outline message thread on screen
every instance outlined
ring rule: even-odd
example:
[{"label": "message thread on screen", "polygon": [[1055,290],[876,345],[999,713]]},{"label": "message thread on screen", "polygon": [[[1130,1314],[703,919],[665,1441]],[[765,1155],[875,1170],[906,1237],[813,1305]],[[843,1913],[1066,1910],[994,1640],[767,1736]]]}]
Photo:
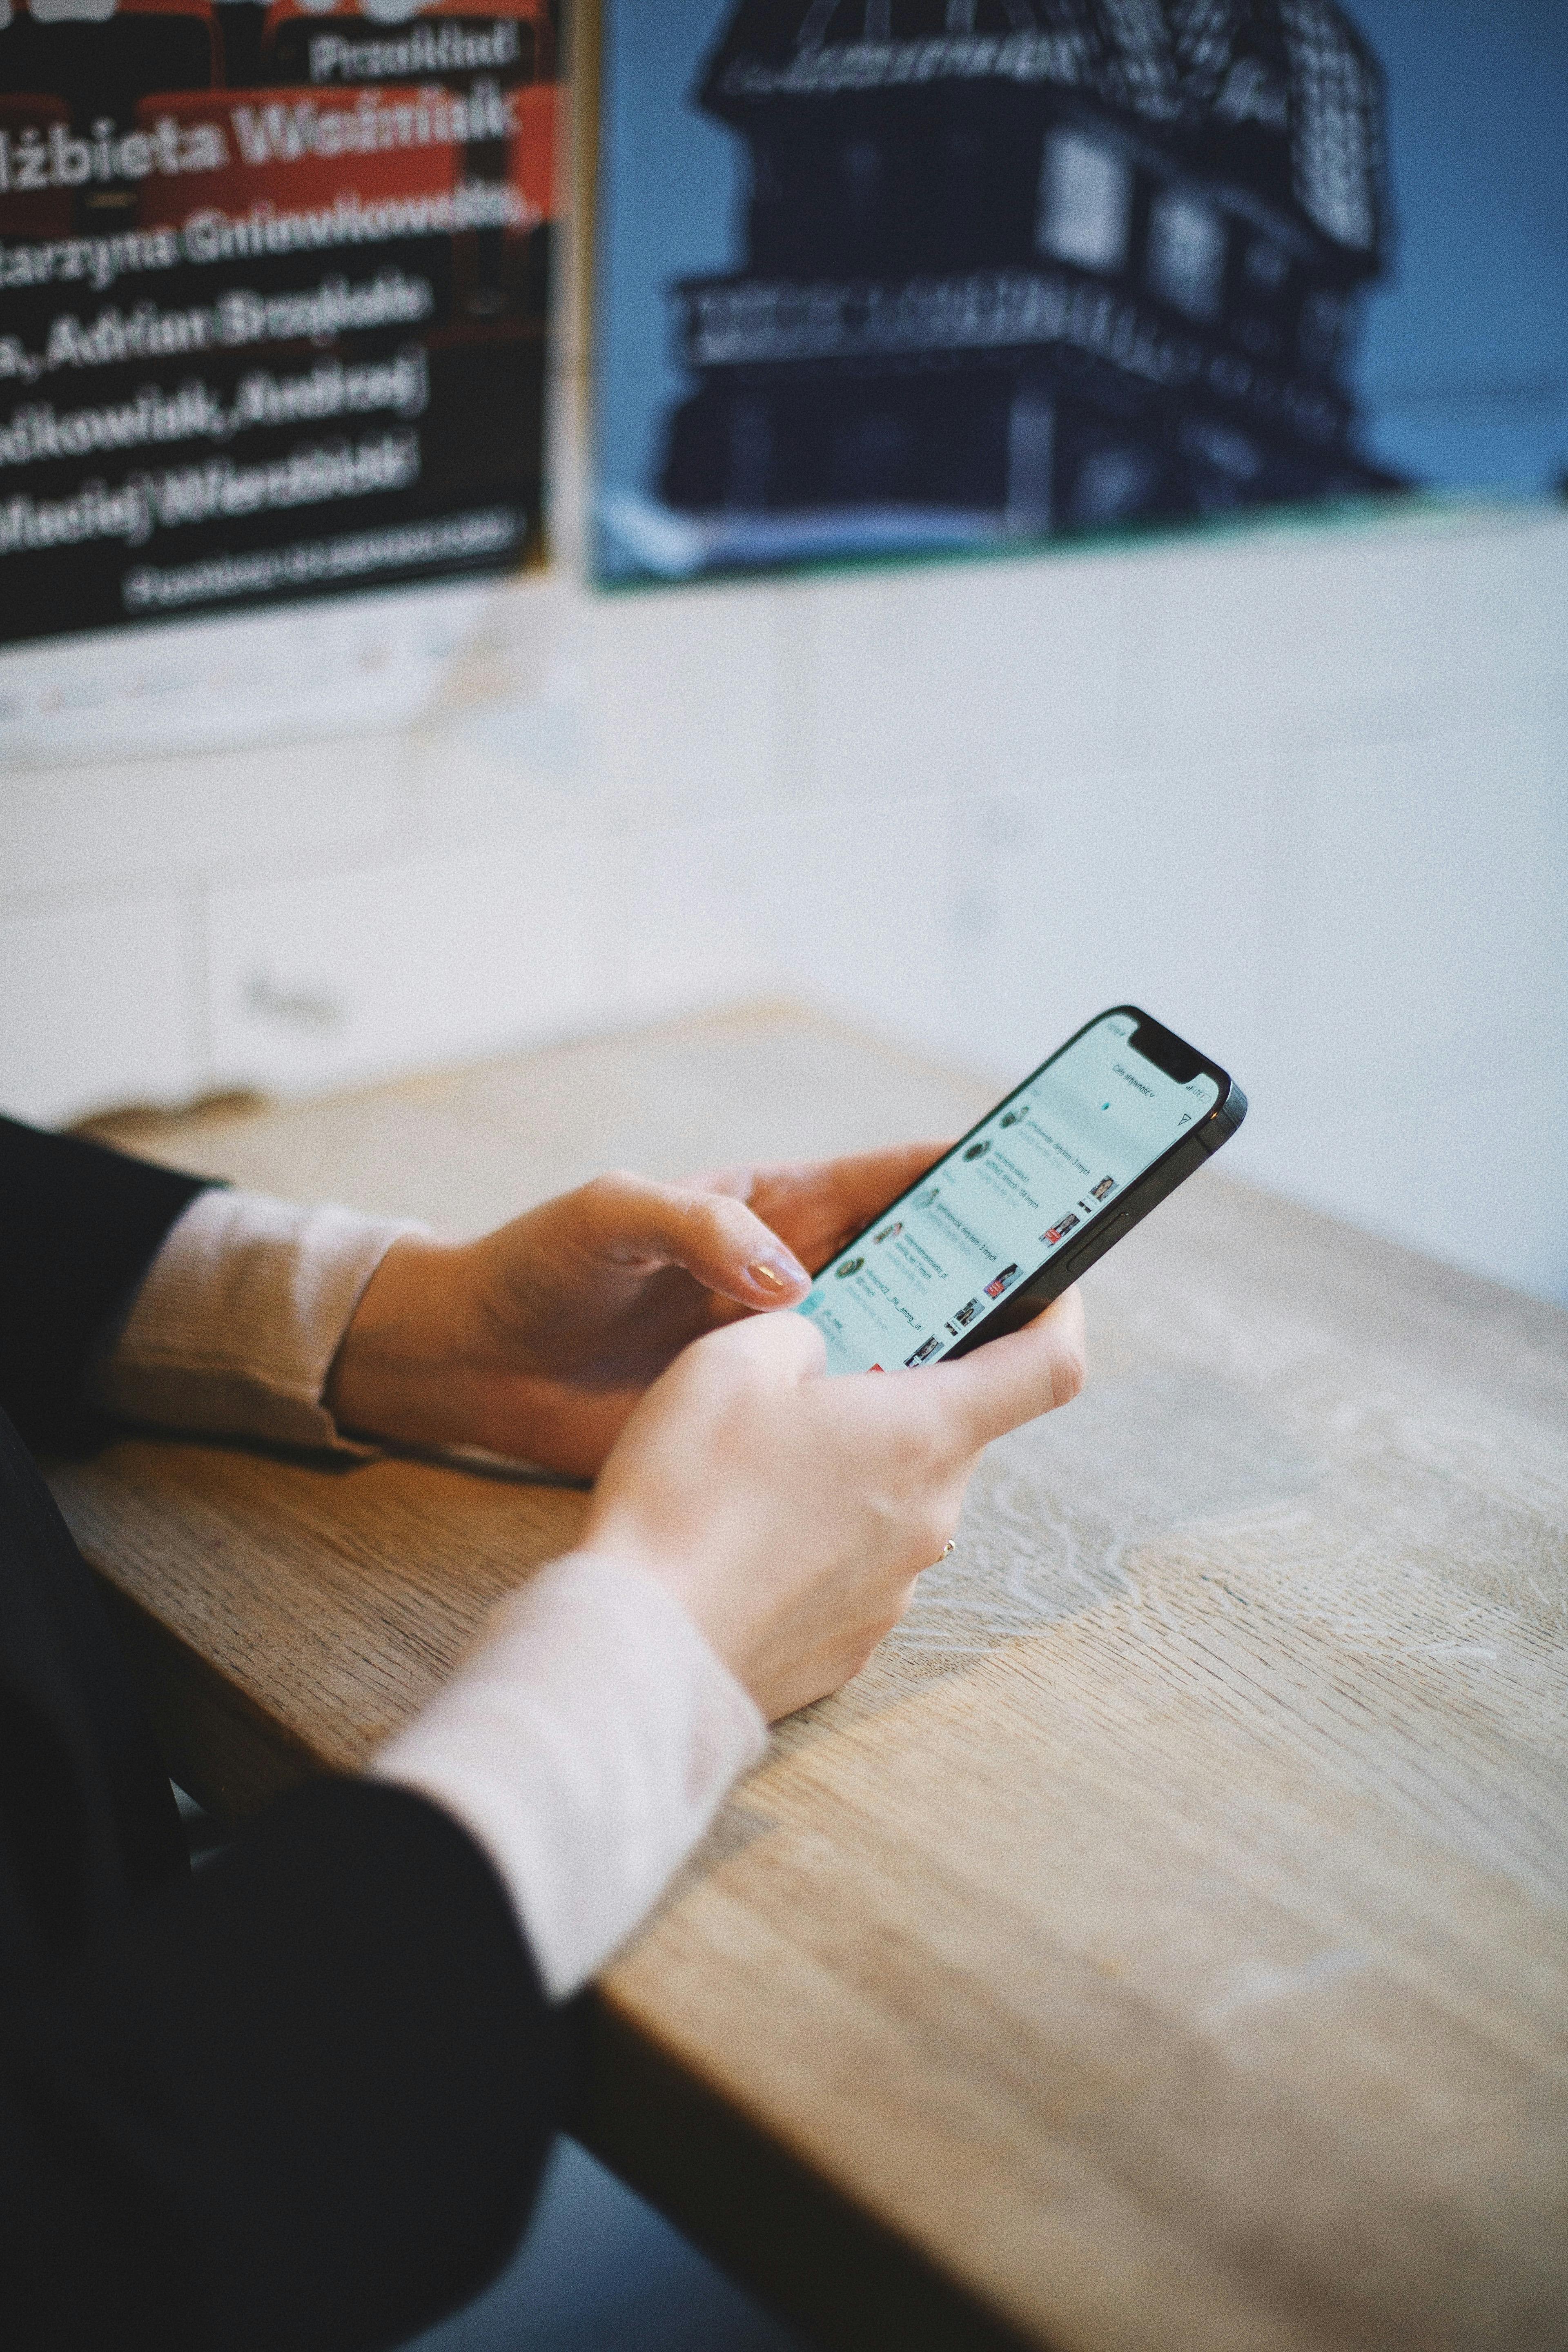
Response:
[{"label": "message thread on screen", "polygon": [[1136,1022],[1129,1013],[1108,1014],[1045,1066],[818,1276],[799,1309],[824,1333],[829,1371],[893,1370],[939,1360],[994,1307],[1100,1217],[1112,1215],[1131,1182],[1214,1107],[1219,1087],[1206,1073],[1183,1085],[1130,1046]]}]

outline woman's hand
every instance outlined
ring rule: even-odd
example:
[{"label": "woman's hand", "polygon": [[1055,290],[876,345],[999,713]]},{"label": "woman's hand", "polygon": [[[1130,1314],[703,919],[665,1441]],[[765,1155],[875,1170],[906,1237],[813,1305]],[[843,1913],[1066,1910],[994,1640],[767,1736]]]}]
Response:
[{"label": "woman's hand", "polygon": [[991,1439],[1075,1397],[1084,1380],[1084,1314],[1075,1286],[1029,1325],[959,1360],[910,1371],[827,1377],[821,1335],[802,1317],[755,1319],[710,1335],[684,1353],[646,1394],[612,1450],[595,1488],[581,1548],[639,1565],[677,1596],[771,1720],[837,1688],[857,1672],[907,1607],[916,1575],[943,1554],[981,1451]]},{"label": "woman's hand", "polygon": [[623,1174],[603,1176],[469,1244],[408,1236],[394,1244],[367,1287],[333,1365],[325,1400],[342,1427],[416,1444],[469,1444],[584,1477],[595,1474],[642,1393],[689,1341],[745,1313],[796,1305],[817,1267],[942,1155],[940,1141],[875,1152],[824,1164],[728,1171],[677,1188]]}]

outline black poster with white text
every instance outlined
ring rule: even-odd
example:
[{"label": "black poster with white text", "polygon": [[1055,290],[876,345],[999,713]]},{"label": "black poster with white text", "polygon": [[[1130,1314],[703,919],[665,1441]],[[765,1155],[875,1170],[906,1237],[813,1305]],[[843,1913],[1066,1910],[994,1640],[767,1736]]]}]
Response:
[{"label": "black poster with white text", "polygon": [[545,338],[556,112],[556,26],[549,0],[364,0],[363,6],[249,0],[0,0],[0,642],[514,566],[541,559]]}]

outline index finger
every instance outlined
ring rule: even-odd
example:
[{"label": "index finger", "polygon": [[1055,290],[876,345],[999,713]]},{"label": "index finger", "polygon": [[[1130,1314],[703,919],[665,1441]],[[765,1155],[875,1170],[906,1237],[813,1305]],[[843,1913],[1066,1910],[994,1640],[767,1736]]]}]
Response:
[{"label": "index finger", "polygon": [[715,1189],[735,1192],[814,1271],[921,1178],[951,1149],[951,1139],[901,1144],[818,1163],[800,1163],[730,1171],[705,1181]]}]

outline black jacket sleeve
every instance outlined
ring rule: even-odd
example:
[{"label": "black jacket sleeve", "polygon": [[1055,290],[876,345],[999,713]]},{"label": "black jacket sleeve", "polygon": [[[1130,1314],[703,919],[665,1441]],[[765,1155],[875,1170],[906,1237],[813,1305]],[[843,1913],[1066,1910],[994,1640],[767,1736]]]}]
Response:
[{"label": "black jacket sleeve", "polygon": [[[559,2108],[564,2026],[545,1997],[503,1891],[483,1853],[456,1822],[417,1795],[373,1783],[321,1782],[279,1805],[193,1879],[185,1867],[169,1787],[85,1567],[35,1466],[0,1409],[0,2343],[34,2351],[354,2352],[395,2345],[482,2288],[516,2243]],[[59,1445],[92,1434],[79,1395],[89,1355],[202,1181],[0,1120],[0,1403],[37,1440]]]},{"label": "black jacket sleeve", "polygon": [[0,1407],[32,1443],[54,1446],[79,1444],[95,1433],[81,1394],[83,1374],[95,1342],[129,1299],[169,1230],[208,1181],[135,1160],[84,1139],[48,1133],[0,1118]]},{"label": "black jacket sleeve", "polygon": [[371,1782],[324,1781],[283,1801],[193,1879],[186,1865],[170,1791],[86,1568],[35,1465],[0,1414],[0,2343],[34,2352],[312,2352],[395,2345],[482,2287],[516,2242],[560,2105],[562,2032],[492,1866],[459,1825],[419,1796]]},{"label": "black jacket sleeve", "polygon": [[37,2352],[96,2352],[143,2344],[180,2352],[342,2352],[396,2344],[479,2291],[501,2265],[521,2232],[558,2108],[563,2028],[546,2002],[499,1883],[473,1842],[433,1804],[391,1786],[329,1781],[297,1793],[192,1881],[141,1906],[58,1977],[7,2000],[0,2040],[0,2339]]}]

